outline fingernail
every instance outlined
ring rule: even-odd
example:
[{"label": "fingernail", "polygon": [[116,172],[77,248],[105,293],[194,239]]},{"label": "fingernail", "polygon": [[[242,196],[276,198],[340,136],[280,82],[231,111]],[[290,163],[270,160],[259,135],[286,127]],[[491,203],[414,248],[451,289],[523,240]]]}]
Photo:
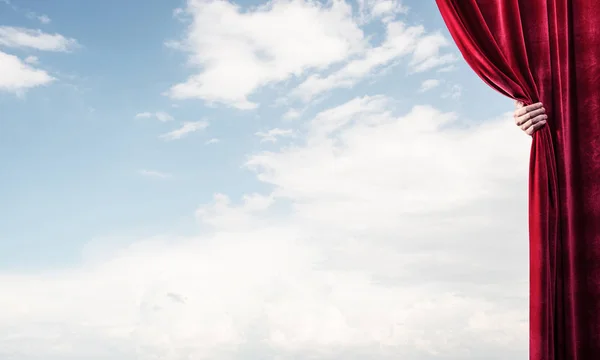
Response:
[{"label": "fingernail", "polygon": [[539,122],[545,124],[546,122],[546,120],[543,120]]}]

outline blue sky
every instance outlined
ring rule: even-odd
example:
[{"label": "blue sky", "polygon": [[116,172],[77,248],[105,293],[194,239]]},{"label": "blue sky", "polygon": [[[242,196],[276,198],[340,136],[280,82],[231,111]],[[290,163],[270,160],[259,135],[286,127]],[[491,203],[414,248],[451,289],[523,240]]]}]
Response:
[{"label": "blue sky", "polygon": [[[91,270],[103,285],[112,279],[112,264],[129,255],[131,265],[146,255],[160,263],[179,263],[178,257],[197,251],[204,271],[215,272],[224,262],[243,274],[259,282],[265,273],[255,269],[265,260],[277,270],[276,253],[296,265],[288,274],[310,290],[322,286],[309,274],[317,263],[344,281],[357,281],[357,289],[383,295],[382,289],[372,287],[393,268],[416,272],[430,261],[432,287],[426,295],[403,285],[390,286],[400,298],[449,298],[448,307],[431,309],[431,313],[453,311],[484,326],[446,344],[424,329],[431,352],[410,341],[401,346],[398,339],[419,333],[418,321],[402,330],[404,335],[375,346],[405,351],[412,359],[447,358],[476,359],[478,351],[497,349],[525,351],[523,339],[512,340],[507,334],[524,330],[526,263],[525,193],[528,140],[510,122],[511,103],[485,86],[467,67],[451,40],[433,2],[411,1],[306,2],[221,1],[0,1],[0,177],[0,269],[8,279],[25,277],[7,303],[28,299],[38,282],[47,280],[49,295],[63,284],[75,284]],[[357,354],[376,345],[367,342],[354,349],[350,330],[340,330],[337,340],[304,333],[295,344],[284,342],[280,319],[269,325],[271,342],[235,338],[246,347],[235,358],[255,347],[270,353],[295,354],[316,351],[322,359],[337,354],[333,349]],[[457,285],[491,251],[500,252],[519,265],[496,286],[504,291],[519,282],[513,293],[522,302],[497,304],[491,293],[473,294]],[[130,285],[142,287],[151,300],[113,299],[116,303],[155,301],[184,319],[211,309],[212,303],[181,312],[164,304],[163,294],[197,294],[222,288],[209,281],[204,288],[181,289],[180,273],[166,271],[158,282],[132,275]],[[18,342],[3,340],[13,359],[93,358],[80,339],[60,338],[72,347],[71,356],[52,351],[32,333],[28,341],[39,342],[38,352],[20,349]],[[148,326],[136,323],[135,337],[123,341],[110,356],[124,359],[155,336],[150,330],[167,320],[150,316]],[[5,321],[29,328],[46,318],[40,304],[30,303],[31,312]],[[173,359],[183,359],[190,353],[188,341],[173,332],[167,346]],[[64,320],[70,330],[95,320],[92,309],[84,305],[76,320]],[[257,253],[248,271],[228,253],[238,249]],[[508,266],[498,259],[489,270],[490,288]],[[101,344],[109,338],[105,324],[90,330],[91,341]],[[258,298],[256,308],[232,309],[242,318],[265,312]],[[356,311],[367,314],[381,298],[371,295]],[[470,251],[459,256],[438,250],[457,243]],[[285,302],[271,304],[278,310],[306,306]],[[381,252],[393,245],[397,256],[381,260]],[[276,280],[262,285],[274,291],[287,291]],[[381,332],[375,317],[361,326]],[[460,352],[466,338],[473,343],[470,354]],[[364,264],[356,268],[337,268],[346,262]],[[242,321],[233,328],[242,331],[250,320]],[[354,255],[336,250],[362,248]],[[414,239],[424,248],[413,254]],[[437,266],[446,259],[451,269]],[[412,262],[421,255],[426,263]],[[298,251],[298,258],[285,258]]]}]

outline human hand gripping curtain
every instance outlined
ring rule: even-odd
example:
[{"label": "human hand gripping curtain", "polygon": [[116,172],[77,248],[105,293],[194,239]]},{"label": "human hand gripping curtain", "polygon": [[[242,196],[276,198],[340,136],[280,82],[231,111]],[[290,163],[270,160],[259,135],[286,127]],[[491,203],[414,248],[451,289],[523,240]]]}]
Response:
[{"label": "human hand gripping curtain", "polygon": [[515,104],[516,109],[513,116],[515,120],[515,124],[521,128],[526,134],[531,135],[541,128],[546,124],[547,117],[545,110],[542,103],[537,103],[530,105],[526,106],[520,101],[516,101]]}]

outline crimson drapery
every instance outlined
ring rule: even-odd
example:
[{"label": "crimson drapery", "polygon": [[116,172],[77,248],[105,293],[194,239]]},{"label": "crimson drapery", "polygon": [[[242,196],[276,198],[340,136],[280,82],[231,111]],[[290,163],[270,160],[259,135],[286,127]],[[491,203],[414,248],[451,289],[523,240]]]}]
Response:
[{"label": "crimson drapery", "polygon": [[542,101],[548,115],[548,124],[534,135],[531,147],[529,193],[530,259],[530,360],[600,360],[600,121],[600,0],[436,0],[444,21],[467,63],[490,86],[504,95],[528,104]]}]

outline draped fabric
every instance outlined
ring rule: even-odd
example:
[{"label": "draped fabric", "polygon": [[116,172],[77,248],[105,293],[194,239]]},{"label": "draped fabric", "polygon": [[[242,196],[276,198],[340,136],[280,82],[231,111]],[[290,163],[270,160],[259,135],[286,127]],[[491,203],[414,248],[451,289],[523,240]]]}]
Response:
[{"label": "draped fabric", "polygon": [[547,125],[534,134],[530,153],[529,196],[530,274],[530,360],[587,360],[600,359],[600,71],[600,4],[597,0],[436,0],[443,18],[454,40],[468,64],[489,86],[506,96],[530,104],[541,101],[548,115]]}]

